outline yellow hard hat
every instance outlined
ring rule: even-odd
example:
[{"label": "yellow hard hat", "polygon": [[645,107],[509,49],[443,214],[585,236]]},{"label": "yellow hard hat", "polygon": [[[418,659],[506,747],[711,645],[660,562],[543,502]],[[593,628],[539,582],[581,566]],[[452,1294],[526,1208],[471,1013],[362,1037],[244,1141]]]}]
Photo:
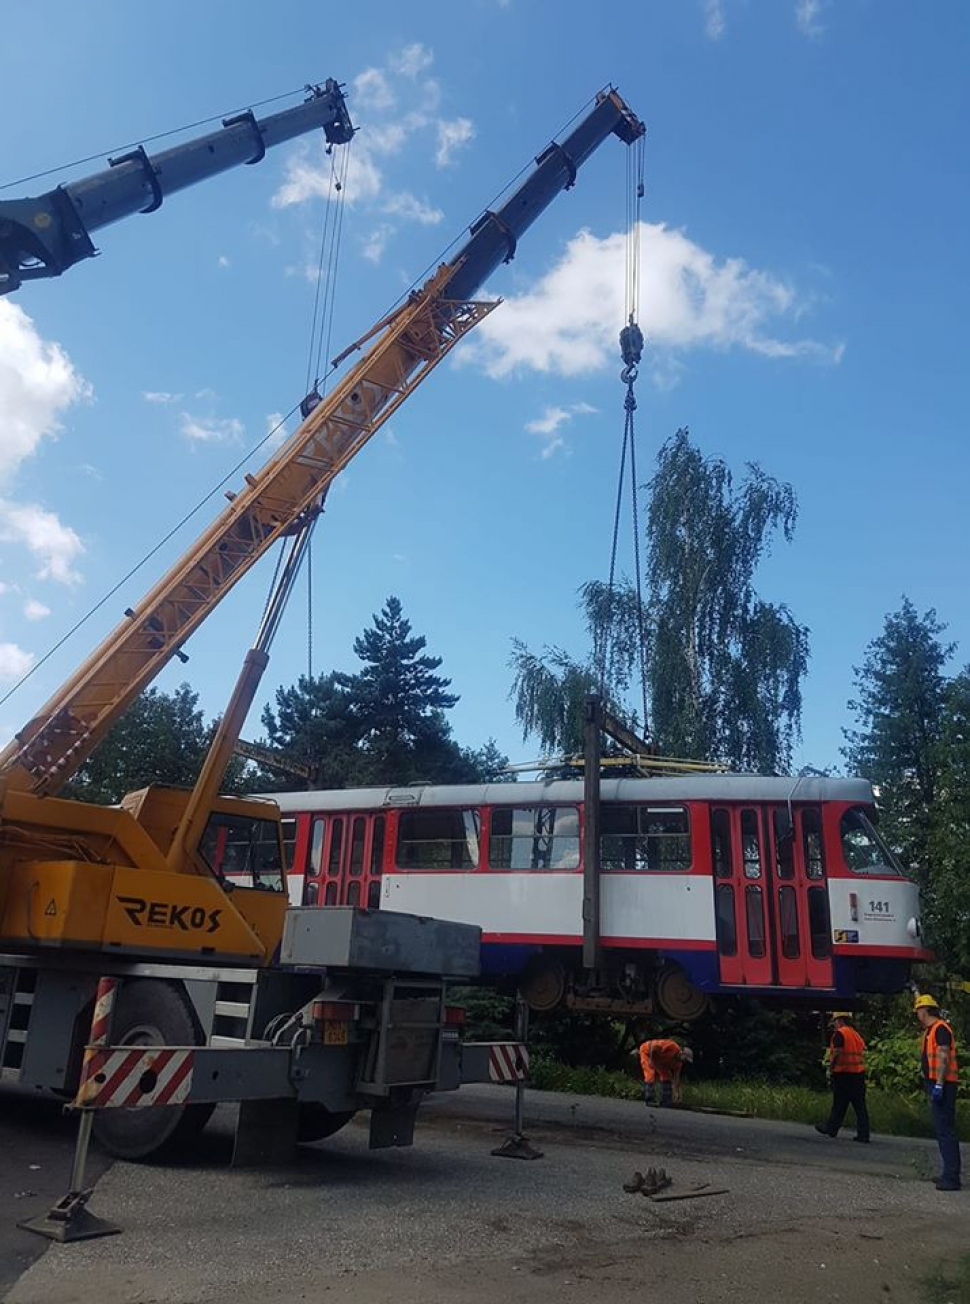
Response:
[{"label": "yellow hard hat", "polygon": [[938,1008],[938,1003],[935,998],[927,994],[917,995],[915,999],[913,1008],[914,1012],[922,1008]]},{"label": "yellow hard hat", "polygon": [[838,1019],[852,1020],[854,1016],[851,1011],[833,1011],[829,1017],[829,1022],[833,1022]]}]

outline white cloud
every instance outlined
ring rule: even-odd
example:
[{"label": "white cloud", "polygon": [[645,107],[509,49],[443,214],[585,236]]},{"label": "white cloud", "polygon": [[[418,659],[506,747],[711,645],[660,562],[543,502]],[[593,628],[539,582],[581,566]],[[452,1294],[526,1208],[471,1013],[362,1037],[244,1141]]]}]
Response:
[{"label": "white cloud", "polygon": [[392,108],[396,101],[384,72],[375,67],[369,67],[355,77],[353,83],[354,92],[362,108],[377,111]]},{"label": "white cloud", "polygon": [[183,411],[180,415],[180,431],[183,436],[193,442],[238,442],[244,434],[244,427],[241,421],[234,417],[221,419],[215,418],[198,417]]},{"label": "white cloud", "polygon": [[442,220],[444,215],[441,210],[433,207],[416,198],[413,194],[405,191],[392,195],[385,204],[383,211],[394,216],[398,216],[422,225],[436,225]]},{"label": "white cloud", "polygon": [[434,58],[433,52],[419,42],[410,44],[391,56],[388,62],[393,71],[403,76],[414,78],[433,64]]},{"label": "white cloud", "polygon": [[413,156],[425,146],[440,168],[450,165],[475,133],[473,122],[464,116],[448,120],[437,117],[442,92],[437,80],[425,75],[434,60],[432,51],[419,43],[412,43],[389,55],[381,66],[367,67],[353,82],[361,128],[345,155],[339,150],[328,156],[322,144],[304,141],[294,147],[284,163],[283,180],[270,201],[278,210],[312,201],[338,198],[333,181],[335,169],[347,169],[341,195],[345,202],[361,209],[373,219],[371,232],[358,242],[362,257],[377,264],[401,222],[432,226],[443,220],[442,210],[394,184],[394,160],[407,150],[409,174]]},{"label": "white cloud", "polygon": [[17,305],[3,298],[0,302],[0,410],[3,428],[0,443],[0,483],[11,480],[24,460],[34,454],[43,439],[56,437],[60,431],[62,414],[71,406],[91,397],[92,390],[58,343],[42,339],[31,318]]},{"label": "white cloud", "polygon": [[286,440],[289,433],[283,413],[278,411],[267,414],[266,419],[267,433],[270,437],[264,447],[269,451],[276,451]]},{"label": "white cloud", "polygon": [[812,38],[819,37],[825,29],[820,21],[820,16],[823,6],[822,0],[797,0],[795,8],[795,18],[798,29],[806,36]]},{"label": "white cloud", "polygon": [[28,599],[24,604],[24,616],[31,621],[36,621],[45,618],[51,614],[51,609],[43,603],[35,599]]},{"label": "white cloud", "polygon": [[0,499],[0,543],[11,543],[26,547],[40,565],[36,575],[41,579],[50,579],[66,584],[78,583],[81,577],[73,564],[84,550],[81,540],[73,529],[62,522],[56,514],[37,504],[31,503],[18,503],[8,499]]},{"label": "white cloud", "polygon": [[4,581],[0,580],[0,596],[6,593],[11,587]]},{"label": "white cloud", "polygon": [[154,404],[164,405],[173,404],[181,400],[184,395],[165,391],[142,391],[142,398],[147,402]]},{"label": "white cloud", "polygon": [[559,449],[568,452],[568,446],[564,437],[558,433],[563,426],[572,420],[574,416],[595,413],[598,409],[585,402],[577,402],[566,407],[560,406],[546,406],[541,416],[526,423],[525,429],[529,432],[543,437],[540,455],[543,460],[550,459]]},{"label": "white cloud", "polygon": [[[740,348],[766,357],[809,358],[837,364],[843,349],[808,339],[784,339],[774,332],[780,325],[796,321],[806,306],[789,284],[736,258],[719,260],[680,232],[659,224],[641,224],[641,325],[647,338],[647,359],[665,369],[671,356],[693,348]],[[584,230],[570,241],[558,263],[527,292],[510,298],[481,324],[460,358],[475,361],[496,378],[523,369],[574,376],[615,364],[617,357],[617,323],[624,319],[625,234],[619,233],[601,239]]]},{"label": "white cloud", "polygon": [[451,121],[439,120],[437,124],[437,135],[438,143],[435,159],[438,169],[448,167],[454,160],[454,155],[464,146],[472,140],[475,134],[474,126],[469,118],[460,117]]},{"label": "white cloud", "polygon": [[24,650],[14,643],[8,642],[0,642],[0,679],[19,679],[32,666],[34,659],[34,654]]},{"label": "white cloud", "polygon": [[219,255],[217,262],[218,268],[227,268],[231,265],[228,257],[224,255]]},{"label": "white cloud", "polygon": [[705,0],[704,8],[705,16],[705,33],[712,40],[718,40],[723,36],[726,26],[723,0]]}]

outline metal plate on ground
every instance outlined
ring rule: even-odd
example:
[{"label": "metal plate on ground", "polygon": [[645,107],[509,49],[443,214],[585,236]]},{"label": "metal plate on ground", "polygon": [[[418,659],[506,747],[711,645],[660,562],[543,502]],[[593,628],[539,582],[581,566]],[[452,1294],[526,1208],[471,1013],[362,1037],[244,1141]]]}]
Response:
[{"label": "metal plate on ground", "polygon": [[384,910],[374,911],[344,906],[290,909],[286,915],[280,957],[283,965],[352,969],[375,972],[471,978],[479,975],[481,930],[474,926]]}]

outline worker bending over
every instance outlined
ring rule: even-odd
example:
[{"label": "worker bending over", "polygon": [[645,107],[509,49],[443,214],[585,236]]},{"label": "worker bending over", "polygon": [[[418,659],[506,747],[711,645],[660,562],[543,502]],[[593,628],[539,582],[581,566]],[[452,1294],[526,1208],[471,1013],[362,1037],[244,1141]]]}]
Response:
[{"label": "worker bending over", "polygon": [[838,1133],[850,1104],[853,1108],[856,1122],[855,1142],[869,1143],[870,1137],[870,1125],[866,1102],[865,1054],[866,1046],[864,1039],[852,1025],[852,1013],[847,1011],[834,1012],[829,1019],[832,1030],[828,1054],[828,1074],[832,1090],[832,1106],[827,1123],[816,1125],[816,1131],[834,1138]]},{"label": "worker bending over", "polygon": [[915,998],[914,1012],[924,1031],[921,1049],[921,1072],[930,1105],[931,1117],[941,1156],[942,1171],[934,1186],[940,1191],[957,1191],[961,1189],[961,1164],[960,1147],[956,1126],[956,1101],[958,1085],[958,1066],[956,1042],[952,1027],[943,1019],[937,1002],[931,995],[920,995]]},{"label": "worker bending over", "polygon": [[689,1047],[680,1045],[672,1039],[653,1039],[641,1044],[638,1052],[645,1085],[644,1096],[646,1105],[655,1104],[655,1092],[659,1097],[659,1103],[662,1108],[681,1101],[681,1076],[683,1063],[693,1063],[693,1053]]}]

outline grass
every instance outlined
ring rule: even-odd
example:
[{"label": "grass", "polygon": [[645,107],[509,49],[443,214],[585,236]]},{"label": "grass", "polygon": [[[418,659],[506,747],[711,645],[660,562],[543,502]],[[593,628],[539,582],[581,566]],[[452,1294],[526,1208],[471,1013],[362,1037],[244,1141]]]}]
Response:
[{"label": "grass", "polygon": [[941,1269],[923,1278],[921,1284],[924,1296],[928,1304],[970,1304],[970,1254],[964,1254],[956,1264],[952,1274]]},{"label": "grass", "polygon": [[[683,1100],[687,1106],[743,1111],[760,1118],[813,1124],[825,1120],[830,1106],[830,1094],[805,1087],[752,1080],[711,1081],[684,1081]],[[625,1072],[598,1067],[569,1067],[542,1056],[533,1057],[530,1083],[539,1089],[634,1100],[642,1099],[643,1083]],[[922,1098],[911,1098],[870,1088],[866,1095],[873,1131],[892,1135],[929,1137],[933,1135],[927,1104]],[[957,1108],[958,1133],[963,1141],[970,1141],[970,1102],[960,1101]]]}]

